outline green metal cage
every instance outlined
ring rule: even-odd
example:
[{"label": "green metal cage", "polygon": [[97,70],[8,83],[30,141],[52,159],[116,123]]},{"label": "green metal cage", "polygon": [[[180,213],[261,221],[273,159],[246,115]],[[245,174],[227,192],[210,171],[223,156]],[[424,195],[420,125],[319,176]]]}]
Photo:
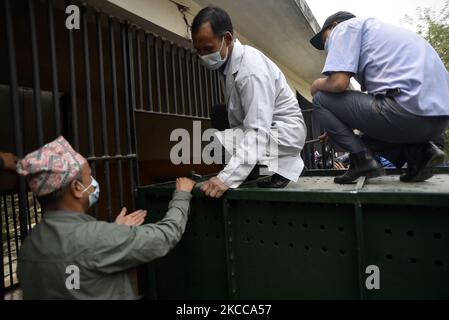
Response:
[{"label": "green metal cage", "polygon": [[[146,265],[140,282],[145,298],[156,299],[333,299],[449,299],[449,174],[439,174],[427,182],[419,184],[401,184],[395,175],[366,181],[362,180],[357,185],[343,186],[333,184],[333,178],[323,172],[306,175],[283,190],[263,190],[250,183],[228,193],[220,200],[206,199],[199,189],[202,183],[194,190],[189,220],[185,234],[176,248],[165,257]],[[174,189],[174,182],[160,185],[141,188],[139,192],[140,206],[149,210],[149,223],[163,218]],[[372,273],[367,273],[368,266],[376,266],[379,271],[380,288],[369,290],[365,283]]]}]

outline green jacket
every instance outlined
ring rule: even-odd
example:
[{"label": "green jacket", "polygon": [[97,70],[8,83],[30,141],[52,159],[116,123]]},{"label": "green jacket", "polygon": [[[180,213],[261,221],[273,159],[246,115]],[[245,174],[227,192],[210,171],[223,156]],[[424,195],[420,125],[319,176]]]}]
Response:
[{"label": "green jacket", "polygon": [[[140,264],[149,262],[157,258],[165,256],[180,240],[185,230],[191,194],[186,192],[175,191],[166,216],[158,223],[132,227],[111,223],[101,222],[86,214],[62,211],[46,212],[43,219],[32,231],[25,241],[20,251],[18,265],[18,275],[23,291],[24,299],[136,299],[133,289],[129,271]],[[79,290],[76,285],[76,269],[79,269]]]}]

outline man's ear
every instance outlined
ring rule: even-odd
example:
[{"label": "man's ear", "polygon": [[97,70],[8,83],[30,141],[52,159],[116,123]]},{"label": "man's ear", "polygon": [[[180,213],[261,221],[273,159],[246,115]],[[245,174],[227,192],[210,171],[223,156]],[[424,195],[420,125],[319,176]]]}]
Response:
[{"label": "man's ear", "polygon": [[84,189],[79,181],[75,179],[75,180],[70,183],[70,191],[73,197],[77,199],[81,199],[83,196]]},{"label": "man's ear", "polygon": [[227,46],[230,46],[233,40],[233,36],[230,32],[226,32],[224,35],[224,38]]}]

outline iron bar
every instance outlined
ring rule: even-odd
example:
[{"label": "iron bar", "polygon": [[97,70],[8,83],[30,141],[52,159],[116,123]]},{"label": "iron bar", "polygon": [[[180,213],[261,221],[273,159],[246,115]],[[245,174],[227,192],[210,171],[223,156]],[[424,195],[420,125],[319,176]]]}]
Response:
[{"label": "iron bar", "polygon": [[186,104],[185,100],[184,79],[183,74],[184,76],[184,67],[182,61],[182,54],[180,54],[186,52],[182,49],[184,48],[178,48],[178,62],[179,76],[180,84],[181,96],[181,100],[182,114],[185,115],[186,113]]},{"label": "iron bar", "polygon": [[56,135],[59,136],[62,134],[61,122],[60,105],[59,97],[58,74],[55,37],[54,25],[53,8],[53,0],[48,0],[48,6],[47,4],[48,14],[49,27],[50,47],[51,73],[52,73],[52,94],[53,104],[55,115],[55,123]]},{"label": "iron bar", "polygon": [[[15,49],[14,42],[14,35],[10,0],[5,0],[4,2],[7,45],[8,60],[9,64],[10,88],[10,93],[11,109],[13,117],[14,131],[14,138],[16,149],[16,155],[20,158],[24,157],[24,152],[22,130],[21,115],[19,103],[17,74]],[[18,177],[19,201],[21,240],[23,242],[28,233],[27,227],[26,208],[25,198],[26,192],[25,181],[23,177]]]},{"label": "iron bar", "polygon": [[36,33],[36,22],[34,6],[34,0],[28,0],[28,4],[30,23],[31,46],[32,48],[31,52],[32,56],[33,74],[33,87],[34,103],[36,114],[36,119],[37,138],[39,146],[42,146],[44,141],[43,130],[42,106],[41,101],[40,71],[39,70],[39,59],[37,42]]},{"label": "iron bar", "polygon": [[171,113],[170,106],[170,94],[169,90],[168,73],[167,51],[167,42],[163,40],[162,45],[163,62],[164,80],[165,104],[166,104],[165,108],[165,112],[167,113]]},{"label": "iron bar", "polygon": [[[109,34],[110,52],[111,70],[112,92],[113,97],[112,102],[114,117],[115,140],[116,150],[116,157],[120,157],[121,153],[120,130],[119,114],[118,103],[118,96],[117,73],[116,58],[115,45],[114,22],[113,18],[109,18]],[[118,186],[119,202],[120,208],[124,206],[123,191],[123,178],[122,159],[117,159],[118,182]]]},{"label": "iron bar", "polygon": [[[101,116],[102,120],[101,129],[102,127],[103,153],[105,155],[109,155],[108,144],[108,136],[107,117],[104,74],[103,43],[101,20],[101,13],[97,11],[96,17],[97,35],[99,67],[100,90],[100,94]],[[106,208],[108,215],[109,222],[113,221],[112,220],[112,207],[110,179],[110,163],[106,160],[104,164],[105,185],[106,189]]]},{"label": "iron bar", "polygon": [[176,44],[171,43],[171,54],[172,72],[173,92],[173,94],[174,114],[178,114],[178,96],[177,83],[178,79],[176,69],[177,71],[176,64],[176,55],[177,48]]},{"label": "iron bar", "polygon": [[152,72],[151,61],[152,63],[151,56],[151,51],[149,38],[150,36],[147,32],[145,35],[146,48],[147,64],[148,84],[148,110],[150,111],[154,110],[153,103],[153,96],[152,77]]}]

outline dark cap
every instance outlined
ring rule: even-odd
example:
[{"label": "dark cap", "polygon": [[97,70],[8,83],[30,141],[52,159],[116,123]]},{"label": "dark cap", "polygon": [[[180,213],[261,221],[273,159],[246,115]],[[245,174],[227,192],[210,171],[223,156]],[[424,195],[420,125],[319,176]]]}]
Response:
[{"label": "dark cap", "polygon": [[320,32],[313,37],[310,41],[310,42],[316,49],[320,50],[324,50],[324,45],[322,37],[323,33],[330,27],[332,26],[333,22],[337,22],[338,23],[357,17],[353,14],[348,12],[342,11],[341,11],[327,18]]}]

